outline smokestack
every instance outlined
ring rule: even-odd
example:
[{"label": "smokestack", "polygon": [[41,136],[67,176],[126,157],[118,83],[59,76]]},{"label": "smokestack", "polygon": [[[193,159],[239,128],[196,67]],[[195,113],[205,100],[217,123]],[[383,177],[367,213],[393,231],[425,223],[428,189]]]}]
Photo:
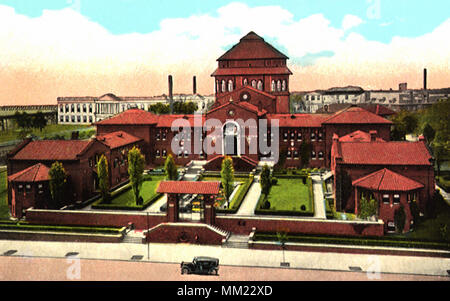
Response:
[{"label": "smokestack", "polygon": [[423,78],[424,82],[424,86],[423,89],[426,90],[427,90],[427,70],[425,67],[424,72],[424,80]]},{"label": "smokestack", "polygon": [[173,110],[173,82],[172,75],[169,75],[168,78],[169,94],[170,113],[172,114]]},{"label": "smokestack", "polygon": [[197,92],[196,87],[197,89],[196,84],[196,76],[193,76],[193,94],[195,95]]}]

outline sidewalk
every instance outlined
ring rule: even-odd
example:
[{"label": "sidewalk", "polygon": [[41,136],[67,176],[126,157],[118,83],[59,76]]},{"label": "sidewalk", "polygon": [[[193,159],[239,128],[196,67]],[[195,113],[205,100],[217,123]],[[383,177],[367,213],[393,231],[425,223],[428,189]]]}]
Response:
[{"label": "sidewalk", "polygon": [[254,181],[250,187],[239,209],[236,214],[236,215],[243,216],[249,216],[254,215],[254,211],[258,203],[261,193],[261,187],[259,181],[260,176],[255,176]]},{"label": "sidewalk", "polygon": [[320,176],[311,176],[312,180],[314,199],[314,218],[322,219],[326,219],[326,212],[324,198],[322,184],[322,180]]},{"label": "sidewalk", "polygon": [[[206,246],[183,244],[160,244],[152,243],[148,245],[144,244],[123,243],[113,244],[108,243],[102,244],[86,243],[15,241],[0,241],[0,255],[10,250],[17,250],[9,256],[38,257],[50,257],[65,258],[69,252],[79,253],[73,256],[85,259],[130,260],[137,257],[143,261],[173,263],[179,263],[183,261],[190,261],[196,256],[210,256],[219,258],[221,265],[260,267],[279,267],[283,259],[283,250],[260,250],[229,248],[224,248],[220,246]],[[361,271],[371,273],[387,273],[450,276],[446,270],[450,270],[450,258],[417,257],[409,256],[373,255],[320,252],[284,251],[285,262],[290,262],[290,268],[321,270],[349,271],[356,268]]]}]

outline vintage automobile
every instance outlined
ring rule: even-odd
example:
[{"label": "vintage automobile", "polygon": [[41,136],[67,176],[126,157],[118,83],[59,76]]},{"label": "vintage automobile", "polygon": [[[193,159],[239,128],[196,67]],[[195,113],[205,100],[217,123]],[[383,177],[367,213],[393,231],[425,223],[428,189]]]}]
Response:
[{"label": "vintage automobile", "polygon": [[219,259],[210,257],[195,257],[192,262],[182,262],[181,265],[181,274],[213,274],[217,275],[218,274],[219,266]]}]

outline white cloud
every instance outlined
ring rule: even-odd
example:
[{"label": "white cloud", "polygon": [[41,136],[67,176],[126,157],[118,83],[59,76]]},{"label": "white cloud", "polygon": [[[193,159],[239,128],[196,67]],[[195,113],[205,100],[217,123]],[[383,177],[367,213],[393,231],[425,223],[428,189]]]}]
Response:
[{"label": "white cloud", "polygon": [[342,29],[345,31],[358,26],[363,23],[363,21],[362,19],[358,17],[353,15],[347,14],[344,18],[342,22]]},{"label": "white cloud", "polygon": [[[351,30],[363,23],[362,19],[353,15],[345,15],[340,29],[333,26],[323,14],[315,14],[302,19],[295,19],[291,13],[279,6],[250,7],[237,1],[220,8],[213,14],[195,15],[187,18],[167,19],[162,21],[158,30],[145,34],[135,34],[113,35],[103,27],[70,8],[56,11],[44,11],[41,17],[31,18],[16,13],[12,8],[0,4],[0,66],[10,70],[21,69],[43,73],[47,72],[117,76],[151,73],[165,82],[165,74],[176,72],[188,74],[203,74],[211,93],[213,85],[209,75],[217,66],[216,60],[229,46],[234,44],[249,31],[253,31],[271,41],[276,41],[291,58],[300,58],[306,55],[327,51],[335,54],[331,57],[317,59],[313,65],[306,68],[291,65],[292,70],[301,76],[299,81],[294,73],[292,88],[299,89],[317,88],[313,82],[329,83],[319,79],[335,77],[337,81],[373,77],[372,84],[382,82],[383,74],[395,72],[401,73],[403,69],[428,67],[449,70],[450,49],[450,18],[429,34],[415,38],[405,38],[397,37],[387,44],[369,40]],[[153,87],[154,94],[166,91],[165,87]],[[358,82],[346,82],[345,84],[358,84]]]}]

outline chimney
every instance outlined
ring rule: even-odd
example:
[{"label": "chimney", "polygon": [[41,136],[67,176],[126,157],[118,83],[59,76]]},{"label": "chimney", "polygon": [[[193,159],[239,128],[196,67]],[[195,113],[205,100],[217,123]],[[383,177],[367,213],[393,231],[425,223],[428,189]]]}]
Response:
[{"label": "chimney", "polygon": [[424,135],[420,135],[418,138],[418,140],[422,142],[426,142],[426,139]]},{"label": "chimney", "polygon": [[373,130],[369,132],[370,136],[370,142],[375,142],[377,137],[377,131],[375,130]]},{"label": "chimney", "polygon": [[423,89],[426,90],[427,90],[427,70],[425,67],[424,72],[424,76],[423,81],[424,79],[424,85]]},{"label": "chimney", "polygon": [[170,113],[171,115],[173,111],[173,82],[172,75],[169,75],[168,78],[169,94]]},{"label": "chimney", "polygon": [[407,90],[407,83],[400,83],[399,86],[399,91],[400,91],[402,92]]},{"label": "chimney", "polygon": [[196,76],[193,76],[193,94],[195,95],[197,92],[197,90],[196,87],[197,89],[196,84]]}]

